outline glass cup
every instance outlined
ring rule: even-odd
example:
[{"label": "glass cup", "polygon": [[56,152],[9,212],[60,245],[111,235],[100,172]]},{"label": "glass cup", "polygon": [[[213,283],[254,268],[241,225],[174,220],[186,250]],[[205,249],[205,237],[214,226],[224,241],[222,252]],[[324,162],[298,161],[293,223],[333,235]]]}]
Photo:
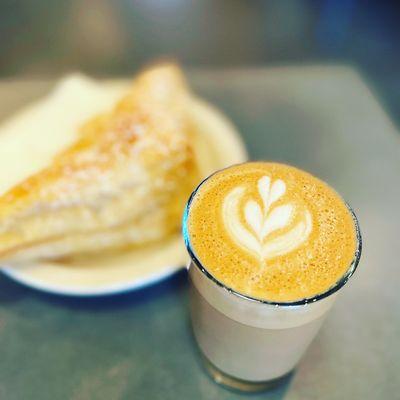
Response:
[{"label": "glass cup", "polygon": [[349,207],[356,228],[357,244],[354,259],[345,274],[328,290],[311,298],[307,298],[292,302],[276,302],[256,299],[239,293],[216,279],[207,271],[207,266],[201,264],[191,246],[187,229],[187,222],[190,217],[190,205],[203,181],[192,194],[185,209],[183,221],[183,234],[186,246],[191,258],[188,268],[190,284],[190,309],[193,332],[202,355],[205,367],[216,382],[226,386],[244,391],[257,391],[267,389],[280,383],[291,373],[320,328],[340,289],[345,285],[356,269],[361,255],[362,242],[358,222],[353,210]]}]

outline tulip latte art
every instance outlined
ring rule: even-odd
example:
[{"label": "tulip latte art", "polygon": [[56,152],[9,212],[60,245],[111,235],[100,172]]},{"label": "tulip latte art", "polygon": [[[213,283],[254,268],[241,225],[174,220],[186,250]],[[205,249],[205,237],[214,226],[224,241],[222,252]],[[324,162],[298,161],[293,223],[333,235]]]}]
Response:
[{"label": "tulip latte art", "polygon": [[[288,253],[301,245],[308,237],[312,228],[312,218],[310,213],[306,208],[300,211],[299,221],[293,224],[293,216],[297,206],[288,202],[274,207],[274,203],[278,201],[286,192],[286,184],[281,178],[271,183],[270,176],[263,176],[256,183],[262,204],[251,198],[241,205],[241,199],[246,193],[246,186],[238,186],[229,192],[223,203],[223,220],[227,230],[238,245],[254,253],[261,261]],[[276,236],[271,235],[276,231],[290,227],[284,234]]]},{"label": "tulip latte art", "polygon": [[230,288],[252,297],[274,301],[291,301],[310,297],[325,291],[335,284],[349,267],[354,257],[356,246],[356,234],[353,219],[346,205],[337,193],[322,181],[303,171],[283,164],[255,162],[234,166],[214,174],[201,185],[191,203],[188,221],[188,231],[190,244],[196,256],[209,273]]}]

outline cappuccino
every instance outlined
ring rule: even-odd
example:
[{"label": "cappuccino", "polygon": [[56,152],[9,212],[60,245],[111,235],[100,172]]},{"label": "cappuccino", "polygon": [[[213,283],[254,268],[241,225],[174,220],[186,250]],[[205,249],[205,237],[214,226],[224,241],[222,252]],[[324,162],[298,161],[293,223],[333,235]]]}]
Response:
[{"label": "cappuccino", "polygon": [[309,174],[293,167],[275,163],[254,162],[235,166],[218,172],[212,176],[201,185],[191,203],[188,224],[189,241],[193,252],[207,271],[226,286],[240,293],[254,298],[278,302],[287,302],[312,297],[327,290],[338,281],[348,268],[354,256],[356,245],[356,233],[351,213],[339,195],[326,184]]},{"label": "cappuccino", "polygon": [[309,174],[293,167],[276,163],[252,162],[234,166],[217,172],[202,182],[190,198],[184,214],[183,233],[191,261],[188,268],[191,285],[190,298],[193,331],[209,372],[216,381],[231,387],[248,391],[260,390],[276,384],[294,368],[317,333],[340,288],[346,283],[356,268],[361,254],[361,239],[355,215],[337,193],[326,184]]}]

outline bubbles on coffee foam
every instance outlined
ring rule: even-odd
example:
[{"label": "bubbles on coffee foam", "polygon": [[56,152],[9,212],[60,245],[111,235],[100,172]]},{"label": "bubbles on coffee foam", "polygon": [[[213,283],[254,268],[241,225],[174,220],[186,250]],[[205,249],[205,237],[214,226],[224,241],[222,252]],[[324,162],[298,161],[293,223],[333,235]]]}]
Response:
[{"label": "bubbles on coffee foam", "polygon": [[197,192],[190,207],[188,222],[188,230],[191,246],[197,257],[210,274],[227,286],[252,297],[275,301],[292,301],[312,296],[325,291],[343,275],[353,260],[356,247],[356,234],[353,219],[346,205],[338,194],[325,183],[311,175],[294,167],[276,163],[252,162],[234,166],[218,172],[203,183]]},{"label": "bubbles on coffee foam", "polygon": [[[240,246],[256,255],[261,261],[286,254],[300,246],[308,237],[312,229],[312,218],[310,213],[307,209],[303,210],[301,220],[294,225],[292,215],[295,210],[295,205],[289,202],[274,207],[274,204],[286,193],[286,185],[283,180],[278,179],[271,183],[271,178],[267,174],[258,180],[257,187],[261,205],[256,198],[250,198],[243,203],[244,222],[240,217],[241,211],[241,200],[246,192],[246,187],[243,185],[233,188],[224,199],[222,209],[224,223],[233,240]],[[270,234],[289,226],[291,228],[272,239]]]}]

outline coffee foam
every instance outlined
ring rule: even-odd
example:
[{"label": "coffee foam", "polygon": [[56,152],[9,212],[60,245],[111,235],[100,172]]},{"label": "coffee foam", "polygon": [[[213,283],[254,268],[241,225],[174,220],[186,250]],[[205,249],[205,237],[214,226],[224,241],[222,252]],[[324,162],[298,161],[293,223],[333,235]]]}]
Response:
[{"label": "coffee foam", "polygon": [[303,171],[283,164],[257,162],[234,166],[216,173],[202,184],[191,203],[188,221],[189,241],[196,256],[209,273],[230,288],[252,297],[274,301],[293,301],[314,296],[325,291],[342,277],[353,260],[356,248],[356,233],[352,217],[346,205],[337,193],[322,181]]}]

